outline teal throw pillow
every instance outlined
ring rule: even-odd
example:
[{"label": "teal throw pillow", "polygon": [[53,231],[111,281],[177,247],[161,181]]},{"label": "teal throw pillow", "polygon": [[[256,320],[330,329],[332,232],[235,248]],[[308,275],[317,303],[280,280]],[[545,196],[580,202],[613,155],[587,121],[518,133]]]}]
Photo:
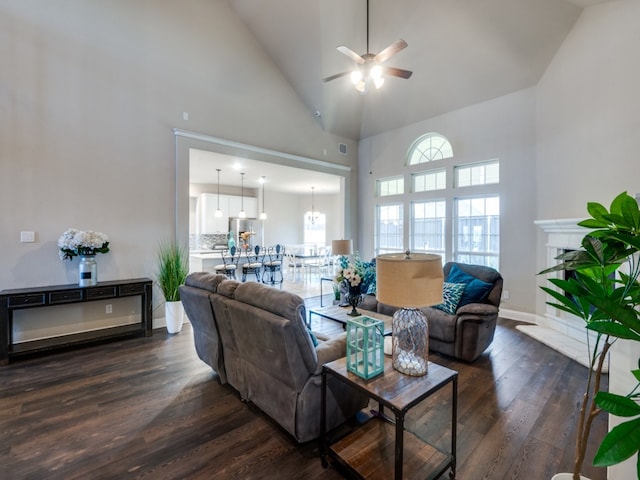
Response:
[{"label": "teal throw pillow", "polygon": [[485,282],[461,270],[455,263],[451,268],[448,276],[445,281],[451,283],[464,283],[466,286],[459,304],[458,307],[460,307],[470,303],[477,303],[482,302],[493,288],[493,284]]},{"label": "teal throw pillow", "polygon": [[434,306],[434,308],[441,310],[449,314],[454,315],[457,309],[466,286],[464,283],[451,283],[445,282],[443,285],[443,303]]},{"label": "teal throw pillow", "polygon": [[315,335],[312,331],[311,329],[308,329],[309,334],[311,338],[312,342],[315,348],[316,347],[320,344],[319,343]]}]

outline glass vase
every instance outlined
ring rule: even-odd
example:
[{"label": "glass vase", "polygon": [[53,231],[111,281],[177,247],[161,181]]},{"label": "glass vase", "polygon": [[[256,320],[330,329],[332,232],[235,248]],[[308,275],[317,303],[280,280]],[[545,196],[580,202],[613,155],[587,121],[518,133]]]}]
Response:
[{"label": "glass vase", "polygon": [[95,255],[80,255],[79,272],[79,286],[82,287],[92,286],[97,284],[97,263],[95,259]]},{"label": "glass vase", "polygon": [[346,297],[347,302],[353,309],[346,315],[353,316],[359,316],[362,314],[357,311],[356,307],[361,303],[363,299],[359,286],[357,287],[350,287]]}]

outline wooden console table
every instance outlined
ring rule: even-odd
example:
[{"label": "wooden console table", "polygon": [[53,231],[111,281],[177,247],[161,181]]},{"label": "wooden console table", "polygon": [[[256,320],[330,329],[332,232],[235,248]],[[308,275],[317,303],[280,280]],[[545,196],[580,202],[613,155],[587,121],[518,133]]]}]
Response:
[{"label": "wooden console table", "polygon": [[[5,290],[0,291],[0,365],[6,365],[13,358],[23,355],[101,341],[107,339],[137,335],[152,336],[152,280],[147,278],[102,282],[90,287],[80,287],[76,284]],[[112,327],[86,332],[76,333],[13,344],[13,314],[15,310],[94,301],[131,296],[141,296],[141,322],[133,324]]]}]

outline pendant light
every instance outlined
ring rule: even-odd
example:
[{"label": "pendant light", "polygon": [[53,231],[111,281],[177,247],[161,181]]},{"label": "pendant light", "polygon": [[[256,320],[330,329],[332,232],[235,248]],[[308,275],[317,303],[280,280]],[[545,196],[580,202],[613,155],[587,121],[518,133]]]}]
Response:
[{"label": "pendant light", "polygon": [[265,212],[265,206],[264,193],[266,177],[265,176],[261,176],[260,182],[262,185],[262,211],[259,216],[260,220],[265,220],[267,219],[267,215]]},{"label": "pendant light", "polygon": [[218,204],[217,209],[214,214],[216,218],[221,218],[222,216],[222,212],[220,208],[220,175],[221,169],[217,169],[217,202]]},{"label": "pendant light", "polygon": [[315,225],[316,221],[317,221],[318,217],[314,210],[314,191],[315,187],[311,187],[311,211],[307,213],[307,218],[309,222],[313,225]]},{"label": "pendant light", "polygon": [[241,209],[238,215],[238,217],[242,219],[246,218],[246,213],[244,210],[244,198],[243,191],[244,193],[243,186],[243,181],[245,173],[241,173]]}]

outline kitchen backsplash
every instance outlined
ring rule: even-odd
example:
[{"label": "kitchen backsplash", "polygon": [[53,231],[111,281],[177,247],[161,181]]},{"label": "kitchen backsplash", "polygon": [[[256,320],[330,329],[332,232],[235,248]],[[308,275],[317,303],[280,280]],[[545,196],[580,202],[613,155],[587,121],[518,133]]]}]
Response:
[{"label": "kitchen backsplash", "polygon": [[227,234],[191,234],[189,238],[189,250],[210,250],[216,247],[227,246]]}]

